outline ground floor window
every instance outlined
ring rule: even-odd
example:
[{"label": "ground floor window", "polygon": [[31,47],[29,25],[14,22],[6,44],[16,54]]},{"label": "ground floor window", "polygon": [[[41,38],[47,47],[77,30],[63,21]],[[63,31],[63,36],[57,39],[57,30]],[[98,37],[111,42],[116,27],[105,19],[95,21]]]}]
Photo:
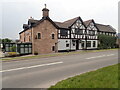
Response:
[{"label": "ground floor window", "polygon": [[73,43],[73,46],[75,46],[75,43]]},{"label": "ground floor window", "polygon": [[91,41],[87,41],[87,47],[91,47]]},{"label": "ground floor window", "polygon": [[84,47],[84,42],[83,40],[81,46]]},{"label": "ground floor window", "polygon": [[69,47],[69,44],[66,44],[66,47]]},{"label": "ground floor window", "polygon": [[93,41],[93,47],[96,47],[96,43],[97,42]]}]

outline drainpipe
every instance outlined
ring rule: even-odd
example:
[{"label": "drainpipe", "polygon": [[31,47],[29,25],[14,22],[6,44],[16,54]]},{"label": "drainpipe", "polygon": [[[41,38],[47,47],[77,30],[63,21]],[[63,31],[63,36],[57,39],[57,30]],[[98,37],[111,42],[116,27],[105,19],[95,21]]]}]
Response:
[{"label": "drainpipe", "polygon": [[32,34],[31,39],[32,37],[31,41],[32,43],[32,54],[34,54],[34,39],[35,37],[33,31],[33,27],[31,28]]}]

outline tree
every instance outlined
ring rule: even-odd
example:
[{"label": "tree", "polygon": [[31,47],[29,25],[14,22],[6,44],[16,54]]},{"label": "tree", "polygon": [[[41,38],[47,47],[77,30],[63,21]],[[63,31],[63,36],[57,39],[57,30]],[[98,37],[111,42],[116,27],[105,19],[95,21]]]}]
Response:
[{"label": "tree", "polygon": [[98,46],[100,49],[106,49],[111,48],[115,48],[116,44],[116,40],[117,38],[113,36],[102,35],[98,35],[99,41],[100,42]]},{"label": "tree", "polygon": [[11,39],[5,38],[6,39],[2,39],[2,43],[11,43],[13,41]]}]

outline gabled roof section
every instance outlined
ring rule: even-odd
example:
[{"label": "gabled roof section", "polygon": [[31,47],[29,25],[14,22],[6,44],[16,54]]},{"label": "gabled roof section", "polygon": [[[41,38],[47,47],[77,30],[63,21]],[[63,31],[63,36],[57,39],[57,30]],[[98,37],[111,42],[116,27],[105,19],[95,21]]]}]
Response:
[{"label": "gabled roof section", "polygon": [[57,29],[59,27],[48,17],[44,17],[40,20],[29,19],[28,21],[28,24],[23,24],[23,27],[28,26],[28,27],[21,32],[18,34],[20,34],[25,31],[33,27],[35,27],[45,20],[49,20]]},{"label": "gabled roof section", "polygon": [[91,20],[84,21],[84,23],[86,26],[87,27],[93,20],[94,19],[89,19]]},{"label": "gabled roof section", "polygon": [[31,19],[28,20],[28,25],[37,23],[39,20]]},{"label": "gabled roof section", "polygon": [[94,22],[94,25],[97,29],[99,32],[99,29],[96,24],[94,20],[95,19],[89,19],[91,20],[84,21],[85,26],[88,27],[92,21],[93,24]]},{"label": "gabled roof section", "polygon": [[80,18],[78,17],[74,18],[63,22],[64,23],[66,27],[68,27],[72,26],[75,22],[76,21]]},{"label": "gabled roof section", "polygon": [[97,22],[96,26],[98,27],[99,31],[108,32],[116,33],[116,31],[112,26],[108,25],[98,24]]},{"label": "gabled roof section", "polygon": [[37,27],[35,26],[40,25],[38,24],[44,21],[44,20],[48,20],[49,21],[57,28],[59,27],[48,17],[43,17],[43,18],[33,25],[33,27]]},{"label": "gabled roof section", "polygon": [[69,29],[78,19],[81,20],[83,25],[85,26],[81,18],[79,17],[77,17],[63,22],[55,22],[56,25],[60,28],[62,28]]},{"label": "gabled roof section", "polygon": [[67,26],[63,24],[65,23],[59,22],[54,21],[55,24],[60,28],[68,29],[68,27],[65,27]]}]

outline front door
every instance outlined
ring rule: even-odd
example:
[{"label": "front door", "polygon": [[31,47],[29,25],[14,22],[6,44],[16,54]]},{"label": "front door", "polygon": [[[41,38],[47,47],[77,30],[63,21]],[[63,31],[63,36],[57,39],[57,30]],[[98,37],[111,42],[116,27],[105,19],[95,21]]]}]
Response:
[{"label": "front door", "polygon": [[79,50],[79,40],[76,40],[76,50]]}]

